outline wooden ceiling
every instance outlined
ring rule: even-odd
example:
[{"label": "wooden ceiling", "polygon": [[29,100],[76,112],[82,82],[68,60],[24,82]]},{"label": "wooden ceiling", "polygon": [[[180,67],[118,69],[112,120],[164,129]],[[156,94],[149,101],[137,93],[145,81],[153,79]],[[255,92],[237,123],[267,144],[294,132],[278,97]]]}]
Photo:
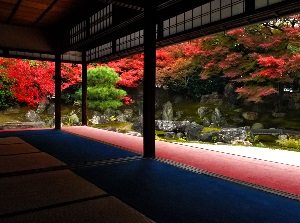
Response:
[{"label": "wooden ceiling", "polygon": [[[135,0],[0,0],[0,48],[17,50],[42,51],[52,53],[58,49],[63,48],[62,44],[67,40],[70,29],[75,25],[85,20],[95,13],[104,8],[110,4],[114,4],[114,10],[118,12],[114,14],[114,33],[120,34],[125,30],[136,29],[137,24],[142,25],[143,12],[145,5],[145,1]],[[171,14],[175,15],[180,12],[199,4],[199,0],[188,0],[189,4],[182,0],[154,0],[155,7],[161,12],[157,14],[157,19],[167,18]],[[130,26],[120,29],[119,24],[134,18],[139,15],[141,15],[138,23],[129,22]],[[31,42],[31,39],[38,40],[35,44]],[[209,2],[209,0],[202,0],[202,2]]]},{"label": "wooden ceiling", "polygon": [[[76,23],[76,21],[81,21],[88,16],[111,3],[122,8],[122,14],[128,14],[135,15],[142,12],[144,8],[144,1],[136,0],[120,0],[116,1],[112,0],[0,0],[0,23],[5,24],[35,27],[40,28],[58,26],[58,27],[65,26],[69,26]],[[182,5],[178,5],[179,0],[156,0],[155,3],[157,7],[163,8],[167,8],[173,5],[178,4],[173,10],[183,10]],[[189,7],[198,2],[194,0],[189,0],[189,4],[183,3]],[[207,0],[202,2],[208,2]]]},{"label": "wooden ceiling", "polygon": [[[244,4],[264,3],[273,2],[278,3],[254,12],[248,11],[242,15],[218,21],[184,32],[163,38],[158,41],[158,46],[163,46],[189,40],[198,37],[257,22],[260,22],[274,17],[288,14],[300,11],[300,0],[264,0],[260,1],[256,0],[223,0],[225,1],[215,0],[120,0],[0,0],[0,56],[13,56],[13,51],[17,51],[37,53],[47,53],[51,54],[64,53],[68,51],[84,51],[116,39],[130,34],[144,28],[144,9],[149,2],[155,6],[155,17],[156,23],[163,27],[164,21],[204,4],[216,1],[221,5],[229,2],[233,5],[237,2],[244,2]],[[89,36],[74,45],[70,45],[70,29],[83,21],[87,21],[89,17],[111,4],[114,6],[113,20],[112,25],[97,34]],[[126,55],[127,49],[124,53],[120,51],[120,56]],[[138,50],[143,50],[141,46]]]},{"label": "wooden ceiling", "polygon": [[[90,0],[86,1],[78,0],[0,0],[0,23],[5,24],[25,26],[36,27],[52,27],[56,25],[62,26],[61,25],[70,23],[73,20],[77,18],[82,18],[92,10],[88,10],[89,5],[88,2],[94,2]],[[94,1],[95,3],[100,2],[98,1]]]}]

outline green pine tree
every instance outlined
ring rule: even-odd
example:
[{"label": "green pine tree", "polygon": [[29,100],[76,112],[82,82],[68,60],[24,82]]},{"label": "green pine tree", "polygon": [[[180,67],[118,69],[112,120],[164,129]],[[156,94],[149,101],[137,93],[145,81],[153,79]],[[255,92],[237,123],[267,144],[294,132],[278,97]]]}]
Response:
[{"label": "green pine tree", "polygon": [[[99,111],[103,111],[109,108],[116,109],[123,105],[122,98],[127,95],[126,91],[116,88],[116,84],[120,79],[119,75],[112,69],[106,66],[101,66],[94,68],[90,68],[87,73],[87,80],[88,88],[87,86],[88,107],[95,110]],[[80,88],[76,95],[81,99],[82,91]]]}]

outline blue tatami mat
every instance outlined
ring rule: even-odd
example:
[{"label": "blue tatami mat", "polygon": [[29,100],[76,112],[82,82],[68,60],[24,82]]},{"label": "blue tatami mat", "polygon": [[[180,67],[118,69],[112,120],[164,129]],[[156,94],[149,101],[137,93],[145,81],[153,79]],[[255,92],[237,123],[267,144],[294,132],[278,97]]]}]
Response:
[{"label": "blue tatami mat", "polygon": [[158,222],[173,223],[208,223],[212,222],[221,223],[295,223],[300,222],[300,202],[259,190],[202,174],[195,173],[151,159],[144,159],[122,163],[88,168],[76,169],[75,172],[101,188],[125,202],[154,220]]},{"label": "blue tatami mat", "polygon": [[49,154],[68,164],[75,164],[99,160],[113,159],[117,158],[137,156],[139,154],[118,148],[102,143],[77,136],[58,130],[31,130],[29,131],[5,132],[0,132],[0,137],[15,136],[19,137],[28,143],[35,147],[41,151]]},{"label": "blue tatami mat", "polygon": [[[38,149],[52,155],[70,166],[72,171],[99,187],[108,193],[118,198],[155,221],[159,223],[209,223],[213,222],[220,223],[300,223],[300,202],[295,200],[229,181],[211,176],[190,171],[153,159],[141,158],[140,154],[132,152],[57,130],[39,130],[35,131],[1,132],[0,137],[17,136],[21,138]],[[88,163],[88,165],[79,165],[83,163]]]}]

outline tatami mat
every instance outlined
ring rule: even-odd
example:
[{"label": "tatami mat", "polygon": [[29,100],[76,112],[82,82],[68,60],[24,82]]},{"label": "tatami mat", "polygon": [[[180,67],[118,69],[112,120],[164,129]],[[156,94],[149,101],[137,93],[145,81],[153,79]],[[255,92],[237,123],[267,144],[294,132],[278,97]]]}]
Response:
[{"label": "tatami mat", "polygon": [[18,144],[0,144],[0,156],[5,156],[9,155],[22,154],[31,153],[40,152],[39,150],[29,144],[25,143],[20,143]]},{"label": "tatami mat", "polygon": [[59,223],[63,222],[68,223],[111,223],[153,223],[153,221],[143,215],[122,202],[114,197],[110,196],[94,200],[90,200],[86,201],[58,207],[48,209],[9,217],[7,218],[1,219],[1,223],[10,223],[14,222],[19,223],[37,222],[50,223]]},{"label": "tatami mat", "polygon": [[0,178],[0,183],[1,187],[0,194],[1,201],[0,216],[6,214],[18,212],[26,210],[34,209],[70,201],[75,201],[81,199],[89,198],[105,194],[107,193],[80,177],[69,170],[61,170],[59,171],[53,171],[42,173]]},{"label": "tatami mat", "polygon": [[[137,222],[146,223],[151,223],[153,221],[116,198],[107,193],[98,187],[72,172],[65,163],[50,155],[37,149],[20,138],[15,137],[0,138],[0,184],[1,188],[0,193],[0,223],[41,223],[66,222],[70,223],[75,222],[93,222],[110,223],[114,222],[127,223]],[[60,169],[61,167],[66,169]]]},{"label": "tatami mat", "polygon": [[24,154],[9,156],[0,156],[0,174],[2,174],[12,172],[33,170],[37,169],[55,167],[64,165],[66,164],[51,156],[43,152],[40,153],[36,153]]},{"label": "tatami mat", "polygon": [[6,137],[4,138],[0,138],[0,145],[5,144],[15,144],[22,143],[26,143],[25,141],[18,137]]},{"label": "tatami mat", "polygon": [[[92,131],[94,139],[100,136],[116,140],[111,144],[122,143],[121,148],[69,134],[63,131],[41,131],[23,132],[15,132],[13,136],[18,136],[37,148],[43,153],[47,153],[67,164],[61,168],[43,169],[38,173],[44,175],[66,171],[71,171],[86,180],[86,184],[91,184],[103,190],[103,194],[92,196],[81,196],[84,189],[75,183],[64,182],[51,184],[48,176],[43,176],[48,180],[36,179],[37,172],[32,171],[6,175],[2,174],[0,184],[12,189],[3,190],[0,195],[6,199],[0,203],[10,204],[10,209],[0,215],[0,221],[11,222],[47,222],[120,222],[118,218],[125,218],[121,222],[143,222],[148,221],[147,217],[158,222],[188,223],[211,222],[234,222],[295,223],[300,219],[300,203],[295,191],[294,196],[286,196],[285,191],[299,187],[297,174],[299,167],[290,166],[263,161],[186,146],[160,142],[156,142],[158,159],[149,159],[143,158],[137,153],[120,149],[129,147],[135,151],[140,152],[141,137],[133,137],[102,131]],[[282,191],[263,188],[258,184],[244,184],[248,181],[241,181],[226,176],[226,173],[239,173],[234,175],[241,178],[246,175],[247,179],[252,176],[248,173],[258,173],[260,177],[258,183],[262,184],[266,182],[272,185],[281,183],[284,187]],[[134,220],[121,216],[133,216],[128,212],[127,205],[142,213],[139,220]],[[116,196],[121,201],[120,205],[112,201],[104,202]],[[10,203],[15,199],[15,203],[20,201],[19,209]],[[21,197],[5,197],[15,192]],[[208,171],[200,167],[217,169],[218,171]],[[69,187],[78,192],[69,194]],[[30,202],[26,201],[25,197],[29,197]],[[53,187],[49,192],[47,186]],[[20,155],[11,155],[10,157],[17,157]],[[7,133],[1,136],[8,137]],[[88,133],[87,128],[82,129]],[[39,188],[47,188],[45,191]],[[119,215],[116,210],[120,211]]]},{"label": "tatami mat", "polygon": [[[177,143],[172,143],[156,140],[155,145],[156,157],[162,159],[167,160],[185,165],[189,167],[196,168],[213,173],[219,174],[223,176],[251,183],[265,187],[290,193],[300,196],[300,170],[299,166],[287,165],[280,162],[269,161],[261,156],[251,156],[247,153],[243,153],[243,148],[238,152],[230,150],[239,147],[230,146],[232,147],[226,146],[227,151],[222,151],[222,146],[218,145],[213,145],[214,149],[213,151],[204,144],[197,147],[193,144],[192,146],[185,145],[181,145]],[[143,152],[143,138],[139,137],[106,130],[93,128],[85,126],[75,126],[73,127],[64,127],[63,131],[110,144],[122,148],[128,149],[135,152]],[[265,153],[265,157],[267,154],[270,157],[276,156],[276,150],[268,149],[268,154]],[[294,152],[288,151],[284,152],[294,154]],[[252,151],[256,151],[255,147]]]}]

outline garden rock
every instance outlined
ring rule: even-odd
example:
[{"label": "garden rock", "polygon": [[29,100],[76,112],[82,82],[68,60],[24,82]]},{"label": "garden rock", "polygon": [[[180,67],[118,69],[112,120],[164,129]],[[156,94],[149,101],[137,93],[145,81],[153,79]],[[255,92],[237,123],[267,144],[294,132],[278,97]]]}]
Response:
[{"label": "garden rock", "polygon": [[68,124],[71,126],[76,126],[80,125],[80,122],[78,116],[75,114],[73,114],[69,116],[68,119]]},{"label": "garden rock", "polygon": [[155,126],[157,130],[159,130],[167,132],[175,131],[176,130],[176,126],[174,121],[160,120],[155,120]]},{"label": "garden rock", "polygon": [[28,121],[33,122],[40,122],[41,120],[40,116],[38,114],[37,115],[35,111],[31,110],[29,111],[25,114],[25,117]]},{"label": "garden rock", "polygon": [[175,138],[176,134],[175,132],[166,132],[165,134],[165,138],[170,138],[168,139],[172,138]]},{"label": "garden rock", "polygon": [[242,115],[244,119],[252,121],[257,119],[258,117],[258,113],[254,112],[243,112]]},{"label": "garden rock", "polygon": [[142,134],[143,132],[143,116],[140,116],[136,118],[133,123],[132,128],[133,130]]},{"label": "garden rock", "polygon": [[37,110],[36,108],[36,113],[40,114],[41,113],[42,113],[46,110],[47,104],[46,102],[40,102],[38,105]]},{"label": "garden rock", "polygon": [[184,137],[185,136],[184,133],[178,132],[175,137],[179,139]]},{"label": "garden rock", "polygon": [[107,117],[115,116],[116,113],[115,110],[109,108],[105,110],[103,114],[105,115],[103,116],[109,116]]},{"label": "garden rock", "polygon": [[204,95],[202,95],[201,100],[200,102],[206,104],[212,104],[218,106],[222,105],[223,104],[223,100],[219,98],[218,92],[212,92],[212,94]]},{"label": "garden rock", "polygon": [[210,112],[210,108],[206,107],[199,107],[197,111],[197,113],[201,119],[202,118],[206,116],[204,115],[206,115]]},{"label": "garden rock", "polygon": [[163,120],[167,120],[169,121],[173,120],[173,110],[172,105],[170,101],[169,101],[163,105],[162,118]]},{"label": "garden rock", "polygon": [[127,116],[126,118],[125,114],[120,114],[116,116],[116,120],[120,122],[127,122]]},{"label": "garden rock", "polygon": [[127,121],[132,121],[134,112],[133,111],[132,109],[125,109],[124,112],[123,112],[126,117]]},{"label": "garden rock", "polygon": [[218,137],[218,133],[216,132],[208,132],[204,134],[201,134],[199,140],[199,141],[206,142],[213,142],[215,141],[214,138],[217,139]]},{"label": "garden rock", "polygon": [[203,126],[198,124],[194,122],[193,122],[189,124],[186,129],[186,134],[187,140],[192,141],[199,141],[201,134],[202,131],[204,127]]},{"label": "garden rock", "polygon": [[238,141],[237,140],[244,142],[242,141],[247,141],[248,133],[247,128],[243,127],[239,128],[225,128],[221,129],[219,133],[218,134],[218,141],[224,142],[230,144],[234,141]]},{"label": "garden rock", "polygon": [[190,123],[190,121],[175,121],[159,120],[155,120],[155,126],[156,130],[158,130],[168,132],[185,132],[187,127]]},{"label": "garden rock", "polygon": [[215,108],[215,109],[212,114],[211,120],[214,126],[227,126],[227,122],[223,116],[219,108]]},{"label": "garden rock", "polygon": [[92,124],[105,124],[109,122],[110,122],[110,117],[106,116],[107,115],[103,115],[97,116],[99,115],[94,115],[90,121]]},{"label": "garden rock", "polygon": [[133,110],[131,109],[125,109],[123,113],[121,111],[117,111],[116,114],[119,114],[116,116],[116,120],[120,122],[132,122],[133,118]]},{"label": "garden rock", "polygon": [[202,123],[203,126],[208,127],[211,125],[211,122],[209,118],[208,117],[204,117]]}]

